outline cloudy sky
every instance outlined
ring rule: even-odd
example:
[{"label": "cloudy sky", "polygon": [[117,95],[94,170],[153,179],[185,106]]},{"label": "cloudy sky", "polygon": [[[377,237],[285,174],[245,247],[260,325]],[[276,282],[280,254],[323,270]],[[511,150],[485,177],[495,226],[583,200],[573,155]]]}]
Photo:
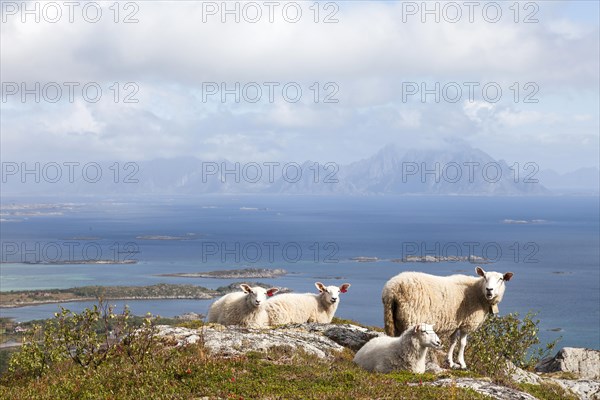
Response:
[{"label": "cloudy sky", "polygon": [[131,161],[184,156],[241,161],[331,161],[345,163],[370,156],[386,144],[395,143],[401,148],[442,147],[453,140],[472,145],[509,162],[535,162],[542,168],[564,172],[599,164],[599,2],[591,1],[477,2],[470,8],[462,2],[428,2],[426,11],[420,2],[362,1],[308,2],[228,2],[226,11],[220,2],[181,1],[157,2],[80,2],[71,7],[62,2],[21,2],[2,1],[1,50],[2,109],[0,150],[3,161]]}]

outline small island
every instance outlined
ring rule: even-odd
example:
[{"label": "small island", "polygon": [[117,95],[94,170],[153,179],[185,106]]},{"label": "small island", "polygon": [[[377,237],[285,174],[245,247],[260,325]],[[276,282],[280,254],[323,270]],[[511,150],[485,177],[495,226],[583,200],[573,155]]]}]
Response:
[{"label": "small island", "polygon": [[359,257],[355,257],[351,258],[352,261],[363,262],[376,262],[380,259],[377,257],[373,257],[361,256],[357,256]]},{"label": "small island", "polygon": [[199,286],[190,285],[159,284],[150,286],[87,286],[65,289],[32,290],[0,292],[0,308],[11,308],[52,303],[57,303],[77,301],[93,301],[101,297],[107,300],[142,300],[165,299],[210,299],[221,295],[218,291]]},{"label": "small island", "polygon": [[16,264],[39,265],[78,265],[91,264],[95,265],[124,264],[137,264],[138,261],[134,259],[114,260],[110,259],[101,259],[99,260],[60,260],[52,261],[44,260],[22,261],[4,261],[0,262],[0,264]]},{"label": "small island", "polygon": [[249,268],[248,268],[243,269],[229,270],[221,270],[204,272],[190,273],[179,273],[161,274],[157,276],[175,277],[198,278],[232,279],[249,279],[264,278],[271,279],[286,275],[288,272],[284,269]]},{"label": "small island", "polygon": [[392,259],[391,262],[402,263],[408,263],[413,262],[426,263],[449,262],[467,262],[480,264],[484,264],[489,263],[489,260],[483,257],[473,255],[467,256],[438,256],[426,255],[424,256],[407,256],[400,259]]},{"label": "small island", "polygon": [[501,222],[504,224],[537,224],[544,223],[547,221],[542,219],[524,220],[505,219]]},{"label": "small island", "polygon": [[185,240],[191,240],[196,238],[197,234],[193,233],[189,233],[183,236],[161,235],[142,235],[136,236],[136,239],[141,240],[156,240],[169,241],[174,240],[172,241]]},{"label": "small island", "polygon": [[[260,282],[243,281],[245,282],[235,282],[228,285],[214,289],[188,284],[168,284],[164,283],[148,286],[87,286],[65,289],[53,289],[10,291],[0,292],[0,308],[13,308],[46,304],[82,301],[95,301],[100,298],[107,300],[167,300],[178,299],[209,300],[238,290],[241,283],[246,283],[252,286],[260,286],[266,288],[273,286]],[[280,288],[280,292],[284,293],[291,291],[287,288]]]}]

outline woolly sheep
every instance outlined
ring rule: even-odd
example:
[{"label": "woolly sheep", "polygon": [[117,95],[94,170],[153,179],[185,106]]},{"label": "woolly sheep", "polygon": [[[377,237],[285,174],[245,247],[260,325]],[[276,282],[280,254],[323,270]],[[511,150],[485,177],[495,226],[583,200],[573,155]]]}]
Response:
[{"label": "woolly sheep", "polygon": [[[498,314],[498,306],[504,295],[505,283],[512,278],[513,273],[486,272],[479,265],[476,270],[478,277],[455,275],[443,277],[416,272],[404,272],[390,279],[383,288],[382,297],[384,308],[385,331],[390,336],[398,336],[410,326],[425,320],[435,325],[437,333],[442,337],[451,337],[451,343],[447,356],[447,360],[451,368],[465,368],[464,351],[467,341],[467,336],[479,327],[489,313]],[[458,340],[460,344],[458,354],[458,365],[453,360],[453,353]]]},{"label": "woolly sheep", "polygon": [[269,319],[269,325],[278,325],[292,323],[303,323],[308,322],[327,323],[331,322],[339,304],[339,293],[346,293],[351,284],[345,283],[339,286],[329,286],[325,287],[321,282],[316,282],[315,285],[320,293],[316,294],[311,293],[299,294],[292,293],[279,295],[267,302],[266,309]]},{"label": "woolly sheep", "polygon": [[241,292],[230,293],[222,297],[213,303],[210,308],[208,314],[208,322],[218,323],[224,325],[239,325],[260,328],[268,325],[268,317],[265,308],[267,302],[267,298],[272,296],[280,290],[276,288],[265,289],[261,287],[251,287],[246,284],[240,284]]},{"label": "woolly sheep", "polygon": [[423,324],[419,324],[408,329],[399,337],[382,336],[373,338],[362,347],[356,354],[353,361],[365,370],[385,373],[397,370],[406,370],[416,373],[425,373],[426,357],[429,348],[441,348],[441,341],[433,329],[433,325]]}]

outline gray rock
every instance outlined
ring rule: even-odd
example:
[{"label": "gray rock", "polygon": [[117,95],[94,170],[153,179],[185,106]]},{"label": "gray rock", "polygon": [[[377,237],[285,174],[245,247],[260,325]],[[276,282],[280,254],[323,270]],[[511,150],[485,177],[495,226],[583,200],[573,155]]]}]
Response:
[{"label": "gray rock", "polygon": [[327,337],[336,343],[342,346],[357,352],[364,344],[373,338],[384,335],[384,333],[371,330],[354,325],[348,324],[331,324],[307,323],[305,324],[293,324],[281,327],[283,329],[288,328],[301,329],[310,332],[318,332]]},{"label": "gray rock", "polygon": [[186,338],[188,344],[192,344],[197,343],[200,339],[201,338],[197,335],[191,335]]},{"label": "gray rock", "polygon": [[[193,344],[201,341],[211,354],[223,356],[236,356],[252,352],[268,353],[274,350],[288,349],[292,352],[300,349],[309,354],[326,359],[347,348],[356,351],[372,338],[383,335],[383,333],[348,324],[339,325],[329,324],[308,323],[306,324],[294,324],[268,329],[251,329],[234,326],[209,325],[198,329],[192,329],[162,325],[157,327],[157,335],[162,338],[166,344],[178,347]],[[585,376],[597,376],[600,372],[598,368],[598,351],[594,350],[571,348],[564,348],[554,357],[539,364],[549,372],[563,371]],[[507,367],[511,372],[511,376],[514,381],[521,383],[540,384],[544,382],[554,382],[577,395],[581,399],[600,399],[600,381],[588,379],[570,380],[532,373],[521,369],[508,362]],[[436,386],[447,386],[454,385],[458,387],[469,388],[498,400],[536,400],[533,396],[517,390],[494,384],[488,379],[460,378],[456,379],[442,379],[426,384]],[[427,367],[427,371],[436,373],[444,371],[434,362],[430,362]]]},{"label": "gray rock", "polygon": [[204,344],[210,353],[226,356],[234,356],[251,352],[260,352],[267,353],[271,350],[285,348],[292,350],[301,349],[307,353],[322,358],[328,358],[337,352],[341,352],[344,348],[321,334],[307,332],[302,330],[284,329],[269,330],[243,329],[231,327],[222,330],[209,327],[203,330]]},{"label": "gray rock", "polygon": [[564,389],[571,392],[579,398],[583,400],[600,399],[600,381],[585,379],[562,379],[556,378],[551,375],[547,375],[540,372],[539,374],[529,372],[517,367],[510,362],[507,362],[507,367],[511,372],[511,377],[515,382],[533,384],[537,385],[545,383],[552,383],[560,385]]},{"label": "gray rock", "polygon": [[341,326],[334,326],[326,330],[323,334],[335,342],[354,351],[357,351],[364,346],[364,344],[375,337],[382,336],[383,332],[377,332],[351,325],[345,325]]},{"label": "gray rock", "polygon": [[428,361],[427,363],[426,361],[426,372],[430,373],[439,374],[443,372],[447,371],[447,370],[439,366],[437,362]]},{"label": "gray rock", "polygon": [[225,327],[218,325],[207,326],[197,329],[192,329],[162,325],[157,327],[157,335],[174,346],[185,346],[202,340],[204,345],[211,353],[226,356],[235,356],[255,351],[260,352],[266,352],[278,348],[301,349],[306,352],[322,358],[327,358],[347,347],[353,349],[358,349],[373,337],[381,335],[380,333],[349,324],[343,325],[307,323],[283,326],[272,329],[250,329],[233,326]]},{"label": "gray rock", "polygon": [[197,330],[179,327],[173,327],[166,325],[159,325],[156,327],[157,331],[157,336],[163,340],[167,344],[173,345],[177,347],[183,346],[195,343],[199,341],[200,337]]},{"label": "gray rock", "polygon": [[555,382],[565,389],[569,390],[578,396],[582,400],[595,400],[600,399],[600,382],[598,381],[581,379],[582,380],[573,380],[550,378],[551,381]]},{"label": "gray rock", "polygon": [[541,372],[567,372],[576,374],[578,377],[588,379],[600,379],[600,351],[590,349],[565,347],[558,352],[556,356],[547,358],[541,361],[536,367],[536,371]]},{"label": "gray rock", "polygon": [[174,319],[177,319],[187,321],[201,320],[204,319],[204,315],[193,312],[189,312],[174,317]]},{"label": "gray rock", "polygon": [[527,393],[510,388],[498,385],[493,383],[488,379],[460,378],[456,379],[444,378],[428,384],[435,386],[450,386],[454,385],[463,388],[469,388],[479,393],[490,396],[495,399],[502,400],[537,400],[535,397]]},{"label": "gray rock", "polygon": [[506,361],[506,366],[507,370],[510,374],[512,380],[518,383],[536,384],[540,384],[543,382],[543,378],[532,372],[527,371],[520,368],[515,365],[510,361]]}]

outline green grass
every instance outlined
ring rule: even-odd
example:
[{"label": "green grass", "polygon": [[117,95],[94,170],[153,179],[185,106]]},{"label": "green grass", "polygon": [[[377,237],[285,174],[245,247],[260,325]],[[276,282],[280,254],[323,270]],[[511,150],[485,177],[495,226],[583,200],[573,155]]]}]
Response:
[{"label": "green grass", "polygon": [[[66,311],[53,322],[44,321],[45,333],[37,338],[43,345],[16,354],[16,367],[0,376],[0,399],[7,399],[178,399],[335,399],[482,399],[486,397],[471,390],[455,387],[433,387],[427,383],[443,378],[481,377],[484,372],[446,370],[440,374],[417,374],[401,371],[385,374],[369,373],[357,367],[352,361],[354,353],[347,348],[332,360],[321,360],[298,349],[287,347],[272,348],[267,354],[254,352],[234,358],[209,357],[201,342],[184,348],[168,348],[155,338],[148,342],[145,335],[128,336],[132,339],[114,343],[104,357],[95,346],[103,342],[102,333],[116,324],[123,329],[137,327],[144,332],[150,332],[153,323],[197,328],[203,325],[202,321],[183,321],[153,317],[134,317],[125,310],[120,316],[105,308],[111,318],[101,318],[103,309],[101,305],[78,315]],[[492,380],[500,384],[525,391],[542,400],[576,398],[557,385],[549,383],[539,385],[517,384],[506,374],[491,374]],[[67,356],[60,343],[70,343],[76,348],[91,349],[98,363],[82,363],[83,367]],[[492,331],[492,337],[520,337],[523,333],[518,329]],[[0,357],[0,368],[6,365],[9,352],[1,352]],[[34,368],[40,356],[48,363],[43,369]],[[335,318],[333,322],[338,324],[349,323],[360,325],[354,321]],[[84,359],[88,353],[84,351],[76,360]]]},{"label": "green grass", "polygon": [[146,398],[161,399],[196,399],[206,396],[211,399],[333,399],[347,398],[360,399],[389,398],[418,399],[486,399],[473,391],[454,387],[442,388],[428,386],[422,383],[435,379],[435,375],[427,374],[420,375],[401,372],[386,374],[375,374],[364,371],[353,364],[351,351],[344,352],[332,361],[325,361],[301,352],[276,351],[266,355],[255,353],[240,357],[227,359],[208,356],[201,345],[195,345],[182,349],[167,350],[155,353],[152,359],[141,365],[133,365],[124,358],[116,357],[94,369],[86,369],[65,361],[37,379],[10,375],[0,378],[0,399],[139,399]]},{"label": "green grass", "polygon": [[563,400],[578,400],[578,397],[567,391],[558,385],[559,384],[547,383],[546,382],[539,385],[522,383],[517,385],[517,388],[530,394],[540,400],[554,400],[558,399]]}]

